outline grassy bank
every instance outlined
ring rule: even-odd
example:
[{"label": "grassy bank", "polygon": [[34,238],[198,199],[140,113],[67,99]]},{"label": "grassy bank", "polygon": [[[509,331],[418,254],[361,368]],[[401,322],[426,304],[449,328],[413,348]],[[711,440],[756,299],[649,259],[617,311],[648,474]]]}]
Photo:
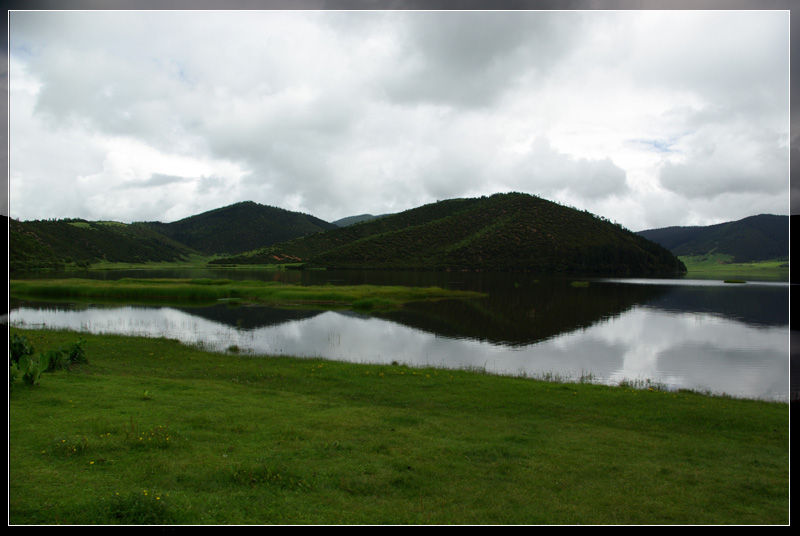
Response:
[{"label": "grassy bank", "polygon": [[[467,372],[288,358],[211,354],[167,340],[81,334],[89,364],[44,375],[36,388],[19,385],[9,395],[9,522],[15,524],[185,523],[194,524],[784,524],[789,522],[789,408],[786,404],[583,384],[561,384]],[[77,333],[11,330],[26,337],[39,352],[75,343]]]},{"label": "grassy bank", "polygon": [[51,299],[84,299],[138,301],[177,301],[211,302],[223,300],[293,306],[314,305],[318,304],[366,309],[393,307],[412,301],[452,298],[475,298],[483,295],[475,292],[447,290],[436,287],[419,288],[399,286],[355,285],[349,286],[305,286],[259,281],[233,281],[225,279],[125,279],[111,281],[80,279],[44,280],[11,280],[9,286],[11,295]]},{"label": "grassy bank", "polygon": [[687,268],[688,277],[739,278],[754,278],[781,281],[789,281],[789,260],[778,260],[743,263],[733,263],[731,255],[715,254],[700,256],[684,256],[680,257]]}]

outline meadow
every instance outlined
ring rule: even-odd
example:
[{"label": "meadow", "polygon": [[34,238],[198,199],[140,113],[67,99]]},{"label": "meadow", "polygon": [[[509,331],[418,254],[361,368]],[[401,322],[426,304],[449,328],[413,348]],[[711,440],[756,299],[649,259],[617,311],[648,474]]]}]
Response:
[{"label": "meadow", "polygon": [[756,278],[768,280],[789,281],[789,260],[775,260],[740,263],[734,263],[731,255],[719,254],[711,254],[701,256],[681,256],[680,258],[688,269],[688,277],[723,278],[729,277],[748,278]]},{"label": "meadow", "polygon": [[50,524],[722,524],[789,524],[789,404],[663,390],[655,386],[608,386],[489,375],[480,371],[334,362],[319,359],[246,355],[235,347],[220,355],[168,340],[10,328],[10,334],[25,338],[33,356],[80,346],[86,358],[40,376],[36,385],[19,380],[11,388],[9,399],[9,524]]}]

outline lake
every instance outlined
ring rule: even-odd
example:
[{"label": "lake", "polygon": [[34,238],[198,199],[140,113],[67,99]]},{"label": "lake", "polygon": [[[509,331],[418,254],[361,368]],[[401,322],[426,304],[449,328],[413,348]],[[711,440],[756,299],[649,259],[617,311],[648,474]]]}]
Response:
[{"label": "lake", "polygon": [[695,279],[668,279],[556,278],[517,274],[436,272],[350,271],[169,270],[163,271],[88,272],[71,276],[106,278],[135,277],[222,277],[241,280],[274,280],[302,284],[372,284],[430,286],[486,292],[487,298],[407,304],[401,309],[367,315],[345,310],[284,309],[260,306],[154,306],[40,302],[10,299],[9,325],[24,328],[65,328],[88,332],[172,338],[219,352],[231,350],[262,355],[289,355],[367,363],[398,363],[407,365],[479,370],[497,374],[614,384],[626,381],[645,386],[649,382],[668,389],[690,389],[747,398],[787,401],[799,390],[790,373],[789,283],[749,281],[745,284],[726,284],[720,281]]}]

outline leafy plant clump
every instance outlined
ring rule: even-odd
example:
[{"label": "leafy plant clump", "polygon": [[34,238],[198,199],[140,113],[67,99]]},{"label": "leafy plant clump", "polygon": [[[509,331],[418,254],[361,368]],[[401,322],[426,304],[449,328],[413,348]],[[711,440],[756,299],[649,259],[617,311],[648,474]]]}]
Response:
[{"label": "leafy plant clump", "polygon": [[45,371],[68,370],[76,365],[88,364],[88,359],[83,345],[86,341],[80,337],[78,341],[66,349],[59,347],[57,349],[48,351],[45,355],[46,368]]},{"label": "leafy plant clump", "polygon": [[60,370],[69,370],[75,365],[88,364],[88,359],[84,348],[85,340],[82,338],[65,350],[61,346],[40,353],[35,357],[35,347],[28,342],[27,338],[14,333],[10,336],[9,343],[9,389],[13,389],[18,380],[30,387],[38,386],[43,372],[52,372]]},{"label": "leafy plant clump", "polygon": [[45,369],[39,359],[28,355],[23,355],[17,363],[10,365],[10,387],[12,390],[17,379],[21,379],[23,384],[31,387],[38,386],[41,375]]}]

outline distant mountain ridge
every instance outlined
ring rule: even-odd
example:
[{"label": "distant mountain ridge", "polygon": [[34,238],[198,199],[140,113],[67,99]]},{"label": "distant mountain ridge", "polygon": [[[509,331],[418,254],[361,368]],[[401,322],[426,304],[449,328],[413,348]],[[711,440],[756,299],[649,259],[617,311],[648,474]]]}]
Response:
[{"label": "distant mountain ridge", "polygon": [[789,241],[790,220],[788,216],[761,214],[735,221],[706,226],[677,226],[640,231],[639,235],[662,245],[678,256],[687,256],[706,255],[711,253],[731,255],[733,262],[748,262],[789,258]]},{"label": "distant mountain ridge", "polygon": [[333,224],[339,227],[345,227],[359,223],[367,221],[371,221],[378,218],[384,217],[385,215],[362,214],[362,215],[351,216],[334,221]]},{"label": "distant mountain ridge", "polygon": [[289,241],[214,262],[221,264],[304,262],[310,267],[345,268],[507,270],[547,273],[620,274],[671,274],[685,272],[685,266],[665,248],[600,217],[527,194],[510,193],[478,198],[446,200],[354,225]]}]

